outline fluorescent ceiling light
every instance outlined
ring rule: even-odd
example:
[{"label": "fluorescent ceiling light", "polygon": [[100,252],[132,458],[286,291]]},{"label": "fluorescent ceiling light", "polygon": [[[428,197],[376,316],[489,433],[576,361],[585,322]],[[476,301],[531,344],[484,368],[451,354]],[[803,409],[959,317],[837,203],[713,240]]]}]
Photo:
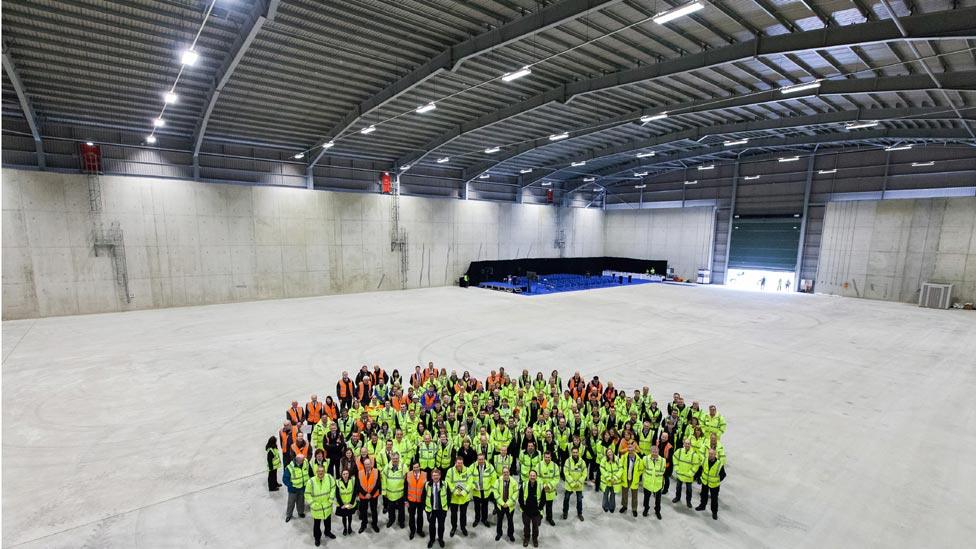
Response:
[{"label": "fluorescent ceiling light", "polygon": [[726,141],[724,142],[724,146],[734,146],[747,144],[749,140],[747,139],[740,139],[738,140],[734,140]]},{"label": "fluorescent ceiling light", "polygon": [[165,126],[165,120],[160,117],[153,120],[153,126],[156,127],[161,127]]},{"label": "fluorescent ceiling light", "polygon": [[361,130],[360,131],[361,134],[366,135],[371,133],[375,131],[376,129],[375,125],[371,125]]},{"label": "fluorescent ceiling light", "polygon": [[577,162],[573,162],[571,163],[571,167],[577,167],[586,165],[586,161],[579,161]]},{"label": "fluorescent ceiling light", "polygon": [[933,166],[935,162],[933,161],[929,161],[925,162],[914,162],[910,165],[913,167],[918,167]]},{"label": "fluorescent ceiling light", "polygon": [[541,183],[541,186],[550,186],[553,184],[550,182],[545,182]]},{"label": "fluorescent ceiling light", "polygon": [[596,177],[585,177],[587,178],[583,178],[583,182],[594,182],[596,179]]},{"label": "fluorescent ceiling light", "polygon": [[323,144],[322,147],[324,149],[329,149],[333,147],[334,147],[335,144],[334,141],[330,141],[328,142]]},{"label": "fluorescent ceiling light", "polygon": [[181,60],[184,65],[192,66],[196,63],[199,58],[199,54],[192,49],[187,49],[182,53]]},{"label": "fluorescent ceiling light", "polygon": [[505,74],[500,78],[506,82],[510,82],[528,75],[532,73],[528,65],[519,70]]},{"label": "fluorescent ceiling light", "polygon": [[846,129],[851,130],[868,128],[875,127],[879,125],[879,121],[861,121],[859,122],[849,123],[846,125]]},{"label": "fluorescent ceiling light", "polygon": [[519,170],[519,173],[522,174],[527,174],[532,172],[534,170],[531,168],[525,168],[527,169],[523,169]]},{"label": "fluorescent ceiling light", "polygon": [[641,189],[646,188],[647,185],[646,184],[642,184],[640,185],[635,185],[635,189]]},{"label": "fluorescent ceiling light", "polygon": [[885,148],[884,150],[887,151],[893,151],[908,150],[912,148],[913,146],[909,144],[909,145],[890,146]]},{"label": "fluorescent ceiling light", "polygon": [[662,112],[662,113],[651,115],[646,115],[641,117],[640,120],[643,124],[644,123],[662,119],[669,117],[667,112]]},{"label": "fluorescent ceiling light", "polygon": [[795,218],[799,218],[800,216],[800,214],[793,214],[794,219]]},{"label": "fluorescent ceiling light", "polygon": [[87,140],[86,145],[90,147],[93,146],[94,146],[94,143],[92,141],[88,141]]},{"label": "fluorescent ceiling light", "polygon": [[693,180],[691,181],[685,181],[684,184],[687,185],[693,185],[698,184],[698,180]]},{"label": "fluorescent ceiling light", "polygon": [[790,94],[813,89],[819,88],[821,84],[821,80],[816,80],[811,82],[788,86],[784,87],[780,90],[782,94]]},{"label": "fluorescent ceiling light", "polygon": [[778,162],[790,162],[799,160],[799,156],[793,156],[791,157],[782,157],[778,158]]},{"label": "fluorescent ceiling light", "polygon": [[701,171],[711,170],[715,168],[715,166],[713,165],[701,165],[703,166],[698,166],[698,170]]},{"label": "fluorescent ceiling light", "polygon": [[148,144],[152,144],[156,143],[157,140],[155,136],[153,135],[149,135],[146,137],[146,141]]},{"label": "fluorescent ceiling light", "polygon": [[402,171],[404,172],[410,169],[412,167],[409,164],[401,167],[400,166],[400,171]]},{"label": "fluorescent ceiling light", "polygon": [[433,101],[429,103],[418,107],[416,110],[417,113],[421,114],[432,111],[436,109],[436,105]]},{"label": "fluorescent ceiling light", "polygon": [[305,157],[304,153],[296,153],[293,158],[296,159],[301,159]]},{"label": "fluorescent ceiling light", "polygon": [[833,174],[837,172],[837,169],[830,169],[828,170],[820,170],[819,169],[818,174],[824,175],[822,174]]},{"label": "fluorescent ceiling light", "polygon": [[164,102],[167,104],[172,104],[178,102],[178,96],[174,91],[170,91],[164,94]]},{"label": "fluorescent ceiling light", "polygon": [[490,174],[488,173],[486,173],[479,176],[479,179],[488,179],[490,176]]},{"label": "fluorescent ceiling light", "polygon": [[450,158],[448,157],[442,157],[438,159],[435,161],[438,163],[446,163],[450,161]]},{"label": "fluorescent ceiling light", "polygon": [[556,141],[568,138],[570,133],[566,132],[562,132],[564,133],[554,134],[550,135],[549,138],[550,141]]},{"label": "fluorescent ceiling light", "polygon": [[645,153],[640,153],[635,156],[638,158],[642,158],[651,157],[655,156],[656,152],[643,152]]},{"label": "fluorescent ceiling light", "polygon": [[704,8],[704,5],[700,2],[696,1],[664,12],[654,17],[653,21],[658,24],[664,24],[686,15],[696,12]]},{"label": "fluorescent ceiling light", "polygon": [[634,177],[643,177],[648,175],[648,172],[644,171],[646,172],[636,172],[634,173]]},{"label": "fluorescent ceiling light", "polygon": [[758,175],[753,175],[755,176],[746,176],[745,175],[744,180],[756,180],[760,178],[762,176]]},{"label": "fluorescent ceiling light", "polygon": [[492,154],[500,151],[500,147],[495,146],[497,147],[494,147],[488,148],[484,150],[484,153],[488,154]]}]

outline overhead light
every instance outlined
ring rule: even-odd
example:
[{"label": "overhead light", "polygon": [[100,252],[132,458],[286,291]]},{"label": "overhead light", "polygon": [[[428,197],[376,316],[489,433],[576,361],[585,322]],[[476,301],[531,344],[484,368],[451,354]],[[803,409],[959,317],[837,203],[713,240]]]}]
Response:
[{"label": "overhead light", "polygon": [[596,177],[585,177],[587,178],[583,178],[583,182],[592,182],[596,181]]},{"label": "overhead light", "polygon": [[146,141],[148,144],[152,144],[156,143],[157,140],[155,136],[150,134],[146,137]]},{"label": "overhead light", "polygon": [[686,15],[696,12],[704,8],[703,4],[696,1],[664,12],[654,17],[653,21],[658,24],[664,24]]},{"label": "overhead light", "polygon": [[400,166],[400,171],[403,172],[404,172],[410,169],[411,167],[412,166],[408,164],[401,167]]},{"label": "overhead light", "polygon": [[790,162],[799,160],[799,156],[793,156],[791,157],[782,157],[778,158],[778,162]]},{"label": "overhead light", "polygon": [[586,165],[586,161],[579,161],[577,162],[573,162],[571,163],[571,167],[578,167]]},{"label": "overhead light", "polygon": [[519,70],[509,73],[504,74],[501,79],[506,82],[510,82],[528,75],[532,73],[528,65]]},{"label": "overhead light", "polygon": [[442,157],[438,159],[435,161],[438,163],[446,163],[450,161],[450,158],[448,157]]},{"label": "overhead light", "polygon": [[821,84],[821,80],[816,80],[811,82],[805,83],[782,87],[780,91],[783,94],[790,94],[808,90],[813,89],[819,88]]},{"label": "overhead light", "polygon": [[153,120],[153,126],[156,127],[161,127],[165,126],[165,120],[160,117]]},{"label": "overhead light", "polygon": [[333,147],[334,147],[335,144],[334,141],[330,141],[328,142],[323,144],[322,147],[324,149],[329,149]]},{"label": "overhead light", "polygon": [[799,218],[800,216],[800,214],[796,213],[798,214],[793,214],[794,219],[795,218]]},{"label": "overhead light", "polygon": [[360,133],[364,135],[369,134],[375,131],[376,129],[375,125],[371,125],[367,127],[360,130]]},{"label": "overhead light", "polygon": [[758,175],[753,175],[755,176],[746,176],[745,175],[744,180],[756,180],[760,178],[762,176]]},{"label": "overhead light", "polygon": [[527,174],[532,172],[534,170],[531,168],[525,168],[527,169],[523,169],[519,170],[519,173],[522,174]]},{"label": "overhead light", "polygon": [[818,174],[824,175],[822,174],[833,174],[837,172],[837,169],[830,169],[828,170],[820,170],[819,169]]},{"label": "overhead light", "polygon": [[196,63],[199,58],[199,54],[191,48],[186,50],[182,53],[181,60],[184,65],[192,66]]},{"label": "overhead light", "polygon": [[481,175],[480,174],[479,179],[487,179],[491,176],[490,175],[489,173],[485,173]]},{"label": "overhead light", "polygon": [[87,140],[86,145],[90,147],[93,146],[94,146],[94,143],[92,141],[88,141]]},{"label": "overhead light", "polygon": [[846,129],[849,130],[861,129],[875,127],[879,125],[879,121],[860,121],[858,122],[849,123],[846,125]]},{"label": "overhead light", "polygon": [[552,184],[552,182],[543,182],[542,181],[541,186],[551,186]]},{"label": "overhead light", "polygon": [[433,101],[429,103],[418,107],[416,110],[417,113],[421,114],[432,111],[436,109],[436,105]]},{"label": "overhead light", "polygon": [[178,100],[178,96],[174,91],[169,91],[164,94],[164,102],[167,104],[175,104]]},{"label": "overhead light", "polygon": [[494,147],[488,148],[484,150],[484,153],[488,154],[492,154],[501,151],[500,147],[495,146],[497,147]]},{"label": "overhead light", "polygon": [[634,189],[642,189],[646,188],[647,185],[646,184],[642,184],[640,185],[635,185]]},{"label": "overhead light", "polygon": [[655,156],[656,152],[643,152],[645,153],[640,153],[635,156],[638,158],[642,158],[651,157]]},{"label": "overhead light", "polygon": [[663,119],[668,117],[668,113],[666,112],[656,114],[652,115],[646,115],[641,117],[640,120],[643,123],[645,123],[657,120]]},{"label": "overhead light", "polygon": [[295,159],[301,159],[305,157],[304,153],[300,153],[302,152],[296,154],[292,157]]},{"label": "overhead light", "polygon": [[730,146],[734,146],[747,144],[749,140],[747,139],[740,139],[738,140],[734,140],[726,141],[724,142],[724,146],[728,147]]},{"label": "overhead light", "polygon": [[634,173],[634,177],[642,177],[647,176],[649,172],[645,172],[636,172]]},{"label": "overhead light", "polygon": [[895,151],[908,150],[910,149],[914,146],[910,144],[909,145],[905,145],[891,146],[885,148],[884,150],[887,151]]},{"label": "overhead light", "polygon": [[698,166],[698,170],[701,171],[711,170],[715,168],[715,166],[713,165],[701,165],[703,166]]},{"label": "overhead light", "polygon": [[564,133],[554,134],[550,135],[549,138],[550,141],[556,141],[568,138],[570,133],[566,132],[562,132]]},{"label": "overhead light", "polygon": [[933,161],[929,161],[925,162],[914,162],[910,165],[913,167],[918,167],[933,166],[935,162]]},{"label": "overhead light", "polygon": [[685,181],[684,184],[687,185],[693,185],[698,184],[698,180],[692,180],[690,181]]}]

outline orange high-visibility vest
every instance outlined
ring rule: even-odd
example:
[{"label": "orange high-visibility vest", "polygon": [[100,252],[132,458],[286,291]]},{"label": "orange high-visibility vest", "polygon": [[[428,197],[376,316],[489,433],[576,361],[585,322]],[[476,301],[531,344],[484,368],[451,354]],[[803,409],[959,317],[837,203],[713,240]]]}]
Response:
[{"label": "orange high-visibility vest", "polygon": [[411,384],[414,388],[418,388],[426,381],[426,377],[423,372],[418,373],[414,372],[411,376],[410,381],[411,379]]},{"label": "orange high-visibility vest", "polygon": [[420,471],[418,476],[411,472],[407,475],[406,483],[407,487],[407,501],[414,503],[420,503],[425,485],[427,480],[426,472]]},{"label": "orange high-visibility vest", "polygon": [[321,418],[322,412],[322,402],[316,402],[314,403],[310,402],[306,405],[307,413],[307,420],[310,424],[314,424],[318,423]]},{"label": "orange high-visibility vest", "polygon": [[351,397],[353,392],[353,383],[351,379],[340,379],[338,383],[338,398],[342,400]]},{"label": "orange high-visibility vest", "polygon": [[296,409],[294,408],[290,408],[287,410],[287,414],[292,422],[297,425],[301,423],[304,418],[304,410],[300,408]]},{"label": "orange high-visibility vest", "polygon": [[[365,494],[371,494],[375,489],[377,483],[378,477],[377,469],[373,468],[367,477],[364,469],[360,469],[358,476],[359,482],[362,489]],[[366,495],[360,494],[359,499],[361,500],[374,499],[371,497]]]},{"label": "orange high-visibility vest", "polygon": [[334,404],[330,405],[326,404],[323,407],[323,414],[333,420],[336,420],[338,416],[338,407]]},{"label": "orange high-visibility vest", "polygon": [[359,383],[357,389],[357,399],[361,401],[361,402],[368,399],[372,391],[371,385],[367,378],[364,377]]},{"label": "orange high-visibility vest", "polygon": [[307,442],[303,448],[299,448],[297,444],[293,443],[291,447],[292,453],[293,455],[297,455],[301,454],[306,461],[307,461],[310,451],[311,446]]}]

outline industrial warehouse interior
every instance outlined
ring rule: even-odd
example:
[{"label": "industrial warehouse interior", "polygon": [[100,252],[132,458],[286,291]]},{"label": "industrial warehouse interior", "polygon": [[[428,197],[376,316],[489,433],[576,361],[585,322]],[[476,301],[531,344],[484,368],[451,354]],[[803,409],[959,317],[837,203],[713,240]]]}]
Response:
[{"label": "industrial warehouse interior", "polygon": [[2,0],[2,547],[326,547],[965,547],[976,537],[973,396],[976,381],[976,0]]}]

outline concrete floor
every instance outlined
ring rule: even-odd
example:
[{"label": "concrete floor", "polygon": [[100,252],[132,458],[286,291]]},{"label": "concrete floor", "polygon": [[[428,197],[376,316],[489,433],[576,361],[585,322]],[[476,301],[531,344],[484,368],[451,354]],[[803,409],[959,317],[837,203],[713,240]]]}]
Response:
[{"label": "concrete floor", "polygon": [[[967,545],[976,535],[976,521],[972,521],[976,411],[976,312],[926,310],[903,304],[809,295],[765,295],[710,288],[645,285],[528,298],[474,289],[443,288],[7,322],[3,323],[3,545],[29,547],[311,547],[311,520],[283,522],[285,493],[266,492],[262,445],[279,425],[289,400],[330,392],[338,373],[366,361],[405,371],[421,360],[482,375],[492,368],[595,372],[628,389],[647,383],[662,404],[676,389],[706,405],[715,402],[728,421],[729,476],[722,487],[720,521],[666,503],[662,520],[603,515],[593,493],[586,498],[586,523],[574,521],[543,529],[542,546],[631,544],[637,538],[671,547],[943,547]],[[474,547],[494,538],[480,528],[472,538],[451,540],[449,547]],[[407,534],[382,532],[365,538],[386,547],[405,541]],[[327,544],[354,547],[354,539]]]}]

